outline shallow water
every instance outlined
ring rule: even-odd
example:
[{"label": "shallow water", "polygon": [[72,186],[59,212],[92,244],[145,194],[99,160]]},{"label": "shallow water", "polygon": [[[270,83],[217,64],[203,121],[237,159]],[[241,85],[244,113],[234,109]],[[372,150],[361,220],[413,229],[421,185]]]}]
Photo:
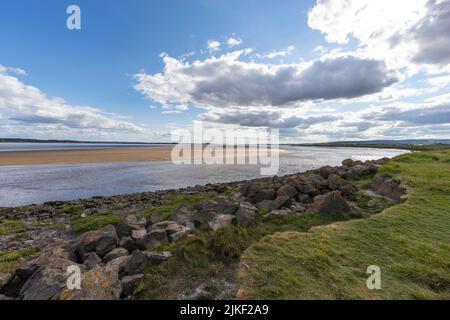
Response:
[{"label": "shallow water", "polygon": [[[16,206],[58,200],[69,200],[96,196],[111,195],[176,188],[213,183],[260,178],[260,167],[255,165],[175,165],[169,162],[138,162],[134,163],[121,163],[65,165],[8,166],[0,168],[0,207]],[[283,175],[315,169],[325,165],[339,165],[343,159],[365,160],[378,159],[384,157],[392,157],[408,152],[403,150],[359,148],[288,147],[283,147],[289,151],[280,153],[280,169],[277,175]]]}]

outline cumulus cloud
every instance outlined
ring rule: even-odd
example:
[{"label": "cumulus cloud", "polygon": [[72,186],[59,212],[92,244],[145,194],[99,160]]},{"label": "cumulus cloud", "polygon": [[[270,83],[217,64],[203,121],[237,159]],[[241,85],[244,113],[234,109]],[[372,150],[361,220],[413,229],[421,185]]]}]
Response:
[{"label": "cumulus cloud", "polygon": [[213,40],[209,40],[207,44],[207,46],[210,51],[211,52],[215,52],[220,50],[221,45],[219,41]]},{"label": "cumulus cloud", "polygon": [[402,1],[380,0],[375,1],[369,0],[318,0],[314,8],[310,11],[308,20],[309,26],[322,32],[328,41],[340,44],[348,43],[352,37],[359,42],[360,48],[364,49],[366,54],[373,57],[386,59],[390,66],[413,68],[415,72],[420,70],[435,71],[442,67],[447,66],[450,62],[450,35],[448,31],[450,27],[450,0],[406,0]]},{"label": "cumulus cloud", "polygon": [[337,115],[299,116],[286,114],[283,110],[272,110],[268,108],[264,110],[252,110],[238,109],[223,111],[216,110],[205,113],[201,115],[200,119],[205,121],[226,124],[235,124],[246,127],[260,127],[283,128],[307,128],[315,124],[328,122],[336,120],[341,116]]},{"label": "cumulus cloud", "polygon": [[378,92],[396,82],[398,77],[395,72],[388,70],[383,62],[369,59],[363,59],[353,56],[343,56],[332,59],[321,59],[306,63],[281,64],[277,65],[242,61],[240,57],[246,53],[242,50],[231,52],[217,57],[212,57],[202,61],[185,62],[166,55],[162,56],[165,65],[163,73],[151,74],[141,73],[134,76],[137,82],[134,88],[150,99],[158,102],[163,105],[190,105],[202,107],[257,106],[281,106],[301,101],[316,100],[327,100],[341,98],[353,98]]},{"label": "cumulus cloud", "polygon": [[284,57],[289,56],[292,54],[295,49],[295,47],[291,45],[289,47],[285,49],[287,50],[274,51],[268,54],[261,56],[262,58],[273,59],[279,57]]},{"label": "cumulus cloud", "polygon": [[240,45],[244,42],[243,41],[241,38],[236,38],[230,37],[226,42],[227,44],[230,48],[233,47]]},{"label": "cumulus cloud", "polygon": [[[39,126],[40,131],[45,127],[49,130],[65,128],[90,131],[93,130],[100,132],[121,132],[123,133],[132,132],[136,133],[144,131],[142,128],[126,120],[118,115],[103,112],[96,108],[81,106],[74,106],[67,103],[62,99],[57,97],[49,97],[37,88],[23,83],[18,78],[6,73],[0,69],[0,113],[3,127],[13,123],[22,124],[29,126],[35,125]],[[17,70],[13,69],[13,72],[17,74]]]}]

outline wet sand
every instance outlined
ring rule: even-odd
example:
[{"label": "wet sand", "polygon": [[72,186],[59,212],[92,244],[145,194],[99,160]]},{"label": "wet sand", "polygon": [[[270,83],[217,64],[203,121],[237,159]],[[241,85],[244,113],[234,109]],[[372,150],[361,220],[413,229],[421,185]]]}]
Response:
[{"label": "wet sand", "polygon": [[[22,151],[0,152],[0,166],[35,165],[58,164],[77,164],[100,163],[134,162],[157,161],[170,161],[171,157],[172,147],[156,147],[146,148],[141,147],[137,148],[117,148],[101,149],[79,150],[63,150],[41,151]],[[195,148],[196,150],[192,149],[192,158],[195,158],[196,152],[201,148]],[[246,154],[248,157],[249,151],[248,148]],[[253,148],[252,155],[256,152]]]}]

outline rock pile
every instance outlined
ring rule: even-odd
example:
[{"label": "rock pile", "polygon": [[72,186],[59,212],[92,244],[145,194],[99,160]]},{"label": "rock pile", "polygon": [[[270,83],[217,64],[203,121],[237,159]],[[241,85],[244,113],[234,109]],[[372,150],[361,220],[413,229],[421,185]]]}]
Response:
[{"label": "rock pile", "polygon": [[[132,295],[143,279],[146,266],[160,264],[170,258],[171,253],[153,251],[159,246],[176,242],[186,237],[191,237],[197,228],[208,228],[213,232],[232,225],[251,228],[261,214],[264,220],[290,214],[300,215],[310,211],[322,214],[347,213],[353,210],[351,202],[355,200],[359,191],[351,180],[375,175],[370,188],[381,195],[400,201],[406,190],[399,182],[376,174],[379,166],[388,159],[364,162],[347,159],[342,162],[342,166],[333,167],[327,166],[307,173],[229,184],[221,184],[177,190],[185,194],[193,194],[220,190],[225,191],[231,185],[238,191],[226,196],[217,196],[212,200],[199,203],[195,210],[187,206],[183,206],[174,212],[165,221],[156,215],[147,218],[124,211],[122,222],[114,226],[108,225],[98,230],[88,232],[68,238],[57,238],[41,248],[40,252],[24,263],[12,273],[0,274],[0,299],[119,299]],[[97,211],[102,211],[103,206],[96,206],[96,200],[104,204],[117,206],[118,201],[135,209],[145,202],[156,205],[165,203],[163,195],[171,194],[172,191],[151,194],[147,193],[116,197],[120,200],[110,197],[81,200],[84,210],[83,214],[93,214]],[[33,214],[49,219],[64,203],[56,202],[33,207]],[[81,290],[72,290],[67,287],[68,271],[69,266],[76,266],[81,272]],[[71,213],[57,215],[60,220],[62,215],[66,220]],[[6,212],[6,217],[16,212],[12,209]],[[74,234],[66,231],[66,235]]]}]

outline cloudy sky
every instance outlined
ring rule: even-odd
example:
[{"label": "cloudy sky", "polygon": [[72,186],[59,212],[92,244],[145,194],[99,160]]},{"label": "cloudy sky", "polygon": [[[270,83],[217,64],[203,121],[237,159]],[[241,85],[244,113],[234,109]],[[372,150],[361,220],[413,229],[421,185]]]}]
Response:
[{"label": "cloudy sky", "polygon": [[[282,0],[171,0],[151,1],[61,0],[35,1],[2,1],[0,18],[0,137],[133,141],[169,141],[172,130],[192,127],[193,121],[201,121],[210,127],[243,130],[250,128],[278,128],[283,142],[308,142],[342,140],[440,138],[450,138],[450,0]],[[81,7],[81,30],[68,30],[66,9],[71,3]]]}]

